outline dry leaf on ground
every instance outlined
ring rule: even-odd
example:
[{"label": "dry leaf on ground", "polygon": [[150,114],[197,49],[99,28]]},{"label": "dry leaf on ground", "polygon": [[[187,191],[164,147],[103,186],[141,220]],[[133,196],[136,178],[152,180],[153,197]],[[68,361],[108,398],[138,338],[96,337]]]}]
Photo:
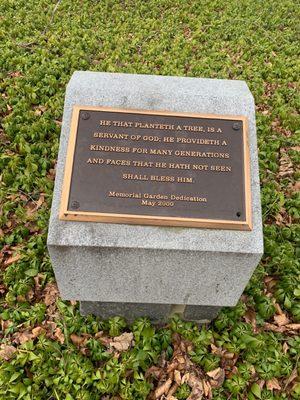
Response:
[{"label": "dry leaf on ground", "polygon": [[203,385],[201,379],[199,378],[194,374],[190,374],[187,384],[191,387],[192,391],[190,395],[187,399],[188,400],[198,400],[202,399],[204,391]]},{"label": "dry leaf on ground", "polygon": [[156,399],[160,398],[163,394],[167,394],[171,386],[172,382],[172,381],[169,377],[169,379],[156,389],[154,394],[155,398]]},{"label": "dry leaf on ground", "polygon": [[288,324],[287,323],[286,328],[290,330],[294,330],[297,331],[295,330],[300,330],[300,323],[296,324],[296,323],[292,324]]},{"label": "dry leaf on ground", "polygon": [[204,396],[205,394],[206,398],[211,399],[212,397],[212,388],[209,382],[208,382],[204,380],[203,379],[202,385],[203,383]]},{"label": "dry leaf on ground", "polygon": [[266,287],[268,292],[271,293],[276,285],[278,280],[273,276],[271,275],[269,275],[264,278],[264,283]]},{"label": "dry leaf on ground", "polygon": [[44,203],[45,199],[45,194],[43,193],[41,193],[39,199],[36,201],[31,201],[26,205],[27,215],[29,217],[35,213],[41,206]]},{"label": "dry leaf on ground", "polygon": [[298,377],[297,368],[297,366],[292,372],[288,379],[287,379],[285,383],[284,390]]},{"label": "dry leaf on ground", "polygon": [[32,329],[32,334],[33,338],[35,338],[44,333],[45,333],[45,329],[39,326]]},{"label": "dry leaf on ground", "polygon": [[275,378],[273,378],[269,380],[268,379],[266,383],[267,389],[272,391],[273,389],[280,390],[281,390],[281,386],[279,384],[278,380]]},{"label": "dry leaf on ground", "polygon": [[0,359],[2,359],[6,361],[9,361],[17,350],[14,346],[8,345],[4,345],[3,343],[0,347]]},{"label": "dry leaf on ground", "polygon": [[291,176],[294,174],[294,170],[293,165],[289,156],[287,152],[287,149],[283,148],[281,148],[280,151],[279,170],[278,174],[276,175],[280,178],[284,178],[290,176]]},{"label": "dry leaf on ground", "polygon": [[274,318],[275,323],[279,326],[283,326],[288,324],[290,322],[287,316],[283,313],[277,315],[275,315]]},{"label": "dry leaf on ground", "polygon": [[179,386],[177,383],[173,383],[173,384],[169,390],[167,394],[167,400],[169,400],[170,397],[173,397],[173,394],[175,394]]},{"label": "dry leaf on ground", "polygon": [[285,355],[286,353],[287,355],[287,351],[289,350],[289,347],[287,343],[285,341],[282,347]]},{"label": "dry leaf on ground", "polygon": [[268,323],[266,322],[263,327],[264,327],[265,330],[270,331],[281,333],[285,332],[286,330],[287,329],[283,326],[281,326],[281,327],[274,324]]},{"label": "dry leaf on ground", "polygon": [[65,338],[63,333],[61,329],[59,327],[55,329],[54,336],[62,345],[65,341]]},{"label": "dry leaf on ground", "polygon": [[44,301],[47,307],[55,303],[59,295],[59,292],[56,284],[52,283],[48,283],[45,288],[44,291]]},{"label": "dry leaf on ground", "polygon": [[132,344],[133,340],[133,333],[131,332],[129,333],[124,333],[121,335],[113,338],[113,340],[109,342],[110,347],[111,347],[117,350],[118,351],[127,351]]},{"label": "dry leaf on ground", "polygon": [[18,77],[19,77],[23,76],[22,72],[18,71],[13,71],[12,73],[11,71],[8,75],[13,78]]},{"label": "dry leaf on ground", "polygon": [[212,343],[209,345],[211,346],[211,350],[212,354],[214,354],[221,357],[223,356],[223,353],[222,348],[220,348],[216,346]]},{"label": "dry leaf on ground", "polygon": [[145,376],[147,378],[151,376],[155,377],[156,380],[160,380],[161,376],[162,376],[163,372],[162,368],[161,368],[157,366],[152,366],[146,371]]},{"label": "dry leaf on ground", "polygon": [[175,370],[174,373],[174,378],[175,382],[179,385],[181,385],[181,375],[179,371],[177,370]]},{"label": "dry leaf on ground", "polygon": [[244,317],[244,318],[246,322],[251,324],[254,332],[258,331],[257,330],[256,319],[256,314],[254,310],[248,309],[245,314]]},{"label": "dry leaf on ground", "polygon": [[71,341],[77,346],[80,346],[86,342],[87,338],[80,336],[79,336],[75,334],[71,334],[70,337]]},{"label": "dry leaf on ground", "polygon": [[15,340],[21,344],[21,345],[27,342],[28,341],[33,339],[34,337],[32,333],[28,331],[24,331],[20,333],[19,333],[15,336]]},{"label": "dry leaf on ground", "polygon": [[215,369],[206,373],[211,379],[212,377],[211,385],[213,388],[217,388],[221,387],[224,381],[225,377],[225,371],[219,367]]},{"label": "dry leaf on ground", "polygon": [[10,257],[4,262],[4,266],[8,266],[20,260],[21,256],[22,255],[18,254],[17,255]]}]

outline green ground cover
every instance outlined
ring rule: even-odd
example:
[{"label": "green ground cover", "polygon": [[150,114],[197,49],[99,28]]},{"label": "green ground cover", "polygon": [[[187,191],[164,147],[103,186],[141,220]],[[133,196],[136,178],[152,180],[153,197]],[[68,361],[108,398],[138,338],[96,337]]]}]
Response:
[{"label": "green ground cover", "polygon": [[[300,15],[298,2],[290,0],[211,0],[88,1],[0,0],[0,112],[2,124],[0,131],[1,208],[0,253],[0,399],[39,399],[68,400],[168,398],[173,399],[300,399],[299,363],[300,342],[299,187],[299,103],[299,43],[297,39]],[[65,88],[73,70],[88,70],[237,79],[245,79],[255,97],[256,105],[265,243],[265,255],[235,309],[224,309],[215,322],[200,329],[175,317],[166,327],[155,328],[145,319],[139,319],[130,327],[119,317],[104,321],[91,317],[81,317],[76,302],[64,302],[59,299],[46,246],[47,227],[54,180]]]}]

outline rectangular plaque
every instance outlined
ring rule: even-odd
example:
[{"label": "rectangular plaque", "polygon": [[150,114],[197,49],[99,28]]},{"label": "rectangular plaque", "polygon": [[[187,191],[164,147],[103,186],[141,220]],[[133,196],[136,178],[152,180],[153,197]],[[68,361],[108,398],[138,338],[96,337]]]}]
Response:
[{"label": "rectangular plaque", "polygon": [[251,201],[249,156],[247,140],[247,118],[243,116],[227,116],[155,111],[118,109],[103,107],[74,106],[73,110],[63,186],[60,214],[60,219],[68,220],[153,225],[180,226],[245,230],[251,230]]}]

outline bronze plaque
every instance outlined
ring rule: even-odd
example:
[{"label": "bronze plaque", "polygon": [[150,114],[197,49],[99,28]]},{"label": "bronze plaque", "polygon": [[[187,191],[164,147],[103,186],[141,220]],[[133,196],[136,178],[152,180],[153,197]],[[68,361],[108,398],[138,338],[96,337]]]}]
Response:
[{"label": "bronze plaque", "polygon": [[247,118],[242,116],[226,116],[154,111],[116,109],[103,107],[74,106],[65,170],[60,216],[61,220],[90,221],[137,224],[200,227],[245,230],[251,230],[251,203],[249,161],[247,138]]}]

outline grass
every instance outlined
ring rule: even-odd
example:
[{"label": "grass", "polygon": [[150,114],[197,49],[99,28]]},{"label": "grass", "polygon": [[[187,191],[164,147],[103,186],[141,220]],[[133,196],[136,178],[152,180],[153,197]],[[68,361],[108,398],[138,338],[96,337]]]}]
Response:
[{"label": "grass", "polygon": [[[141,399],[158,397],[159,393],[171,393],[165,385],[171,380],[174,398],[252,399],[300,399],[299,363],[300,345],[299,329],[300,313],[299,217],[300,213],[299,181],[299,60],[297,34],[299,19],[299,4],[291,0],[237,0],[187,1],[179,0],[119,1],[65,0],[59,1],[8,0],[0,2],[0,78],[1,149],[0,278],[0,343],[0,399],[92,400],[97,399]],[[54,180],[65,88],[74,70],[86,70],[239,79],[245,80],[253,93],[257,107],[257,123],[265,245],[265,254],[237,306],[232,309],[225,309],[212,324],[201,329],[175,318],[165,328],[155,328],[145,319],[139,319],[130,327],[119,317],[106,321],[80,316],[77,303],[60,301],[46,247],[47,228]],[[117,339],[126,347],[118,351]]]}]

